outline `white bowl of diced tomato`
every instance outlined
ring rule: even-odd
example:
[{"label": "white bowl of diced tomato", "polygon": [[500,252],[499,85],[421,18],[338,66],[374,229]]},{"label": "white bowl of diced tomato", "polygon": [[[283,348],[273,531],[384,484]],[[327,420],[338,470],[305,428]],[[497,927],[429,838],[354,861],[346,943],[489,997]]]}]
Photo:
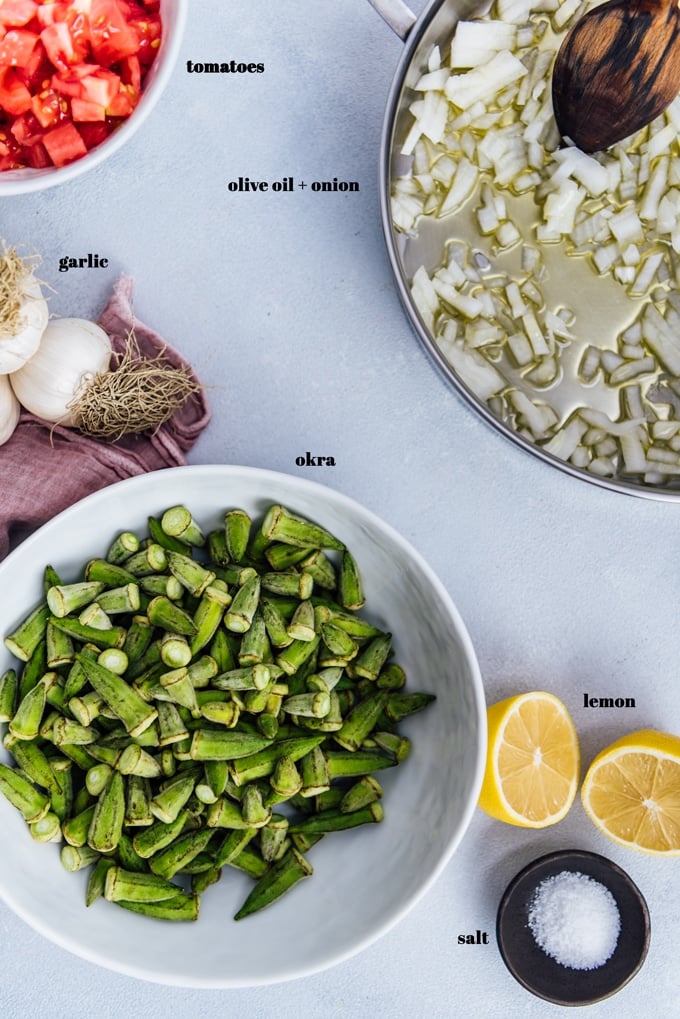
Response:
[{"label": "white bowl of diced tomato", "polygon": [[0,196],[36,191],[65,182],[95,166],[121,147],[148,116],[167,84],[178,55],[189,0],[33,0],[0,0]]}]

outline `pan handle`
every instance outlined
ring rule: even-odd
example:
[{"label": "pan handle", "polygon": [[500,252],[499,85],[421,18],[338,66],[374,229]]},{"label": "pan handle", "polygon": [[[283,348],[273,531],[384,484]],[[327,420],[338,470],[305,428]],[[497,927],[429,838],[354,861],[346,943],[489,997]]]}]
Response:
[{"label": "pan handle", "polygon": [[369,0],[369,2],[393,30],[402,40],[406,39],[417,18],[403,0]]}]

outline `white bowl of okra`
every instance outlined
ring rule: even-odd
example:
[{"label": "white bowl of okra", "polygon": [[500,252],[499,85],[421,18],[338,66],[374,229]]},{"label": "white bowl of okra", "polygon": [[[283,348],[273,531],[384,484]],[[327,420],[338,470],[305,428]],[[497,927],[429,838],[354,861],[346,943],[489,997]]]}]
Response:
[{"label": "white bowl of okra", "polygon": [[319,971],[361,950],[392,927],[432,887],[463,837],[478,798],[486,747],[484,696],[477,662],[467,631],[447,591],[415,549],[375,515],[331,488],[255,467],[215,466],[176,467],[120,482],[70,507],[24,541],[0,566],[0,712],[3,734],[0,770],[0,893],[8,906],[48,939],[99,965],[159,983],[214,988],[270,984]]}]

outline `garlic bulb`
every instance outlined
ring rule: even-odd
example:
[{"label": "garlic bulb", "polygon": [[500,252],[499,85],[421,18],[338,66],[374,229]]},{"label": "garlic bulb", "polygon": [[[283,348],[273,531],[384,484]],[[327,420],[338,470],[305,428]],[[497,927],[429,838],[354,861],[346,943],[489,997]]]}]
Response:
[{"label": "garlic bulb", "polygon": [[91,321],[73,318],[55,319],[47,325],[37,351],[10,379],[15,395],[23,406],[32,413],[50,422],[57,422],[68,427],[75,424],[71,411],[73,403],[97,374],[108,371],[111,357],[111,342],[106,332]]},{"label": "garlic bulb", "polygon": [[42,294],[40,284],[30,272],[22,282],[19,294],[19,309],[10,321],[3,320],[0,326],[0,375],[8,374],[17,370],[37,351],[44,331],[48,322],[48,305]]},{"label": "garlic bulb", "polygon": [[0,375],[0,445],[4,444],[12,435],[18,423],[20,414],[20,405],[12,389],[8,375]]}]

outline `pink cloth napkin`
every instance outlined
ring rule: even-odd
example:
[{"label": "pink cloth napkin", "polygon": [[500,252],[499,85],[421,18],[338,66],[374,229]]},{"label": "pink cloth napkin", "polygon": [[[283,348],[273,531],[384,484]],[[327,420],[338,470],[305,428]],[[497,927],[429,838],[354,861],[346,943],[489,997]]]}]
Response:
[{"label": "pink cloth napkin", "polygon": [[[54,426],[23,410],[17,428],[7,443],[0,447],[0,561],[9,552],[12,539],[25,535],[86,495],[120,480],[154,470],[185,464],[185,455],[192,447],[210,419],[210,411],[204,395],[201,391],[189,399],[173,417],[154,433],[126,436],[114,443],[92,440],[71,429]],[[140,351],[147,356],[155,356],[162,348],[167,359],[179,367],[187,363],[153,331],[134,319],[131,303],[133,280],[123,276],[116,284],[109,301],[98,322],[111,337],[114,350],[122,352],[127,334],[133,325]]]}]

